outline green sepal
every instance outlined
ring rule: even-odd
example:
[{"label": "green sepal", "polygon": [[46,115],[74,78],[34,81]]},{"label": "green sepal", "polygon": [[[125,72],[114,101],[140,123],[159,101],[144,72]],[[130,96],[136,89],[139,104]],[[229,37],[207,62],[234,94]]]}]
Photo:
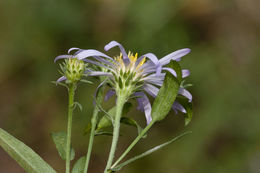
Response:
[{"label": "green sepal", "polygon": [[93,84],[93,82],[83,79],[82,79],[79,81],[85,83],[89,84]]},{"label": "green sepal", "polygon": [[56,85],[59,85],[67,88],[68,90],[68,88],[67,84],[60,82],[54,81],[50,82]]},{"label": "green sepal", "polygon": [[163,84],[159,91],[157,96],[156,97],[152,106],[152,112],[151,114],[153,121],[160,121],[164,119],[167,115],[171,109],[174,102],[178,94],[179,89],[181,80],[182,80],[182,74],[180,65],[175,61],[171,61],[168,65],[168,67],[174,69],[177,74],[177,79],[174,75],[167,71],[166,74]]},{"label": "green sepal", "polygon": [[84,171],[86,160],[86,156],[83,156],[79,158],[74,165],[72,171],[72,173],[84,173]]},{"label": "green sepal", "polygon": [[115,172],[120,170],[123,167],[133,162],[146,156],[151,154],[156,151],[163,148],[164,147],[168,145],[182,137],[186,135],[191,133],[190,130],[189,132],[185,132],[178,136],[174,138],[169,141],[155,147],[149,150],[148,150],[145,152],[130,159],[110,169],[111,172]]},{"label": "green sepal", "polygon": [[[63,160],[66,160],[66,146],[67,136],[66,132],[57,132],[55,133],[51,133],[52,138],[56,146],[56,148],[60,156]],[[70,159],[71,160],[73,160],[75,156],[75,152],[73,148],[71,148]]]},{"label": "green sepal", "polygon": [[56,173],[56,171],[49,165],[37,154],[30,148],[20,141],[2,129],[0,127],[0,146],[27,172],[30,173]]}]

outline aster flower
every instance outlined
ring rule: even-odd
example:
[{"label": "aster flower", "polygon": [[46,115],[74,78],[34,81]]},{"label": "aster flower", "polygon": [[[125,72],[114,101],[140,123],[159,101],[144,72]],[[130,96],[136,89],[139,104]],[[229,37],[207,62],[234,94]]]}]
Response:
[{"label": "aster flower", "polygon": [[[96,71],[88,69],[88,76],[108,76],[108,82],[112,87],[112,89],[108,91],[105,97],[105,100],[108,100],[112,95],[122,93],[126,95],[126,100],[132,96],[136,96],[138,103],[138,109],[145,112],[146,120],[148,124],[151,122],[151,105],[146,93],[154,97],[156,97],[158,93],[159,89],[162,85],[164,80],[166,70],[176,77],[177,75],[174,69],[169,68],[165,67],[171,60],[180,61],[182,57],[189,53],[191,49],[186,49],[188,48],[178,50],[167,55],[160,59],[159,59],[152,53],[148,53],[143,55],[138,58],[138,53],[134,54],[130,52],[127,54],[123,46],[119,43],[115,41],[112,41],[104,47],[105,51],[107,51],[114,47],[119,47],[120,51],[120,55],[113,58],[103,53],[96,50],[92,49],[85,50],[77,48],[72,48],[68,51],[74,50],[78,51],[73,55],[63,55],[56,58],[55,60],[62,58],[76,58],[97,66],[102,68],[104,70]],[[180,111],[186,113],[185,108],[179,103],[175,101],[172,106],[172,107],[175,112]],[[187,90],[180,86],[179,94],[188,98],[190,102],[192,100],[192,96]],[[189,70],[182,70],[182,78],[189,76]]]}]

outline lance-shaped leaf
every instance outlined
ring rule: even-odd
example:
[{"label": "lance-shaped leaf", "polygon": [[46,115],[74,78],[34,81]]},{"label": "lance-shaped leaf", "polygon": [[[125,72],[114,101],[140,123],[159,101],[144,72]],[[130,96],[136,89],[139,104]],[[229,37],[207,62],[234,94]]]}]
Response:
[{"label": "lance-shaped leaf", "polygon": [[30,148],[20,141],[2,129],[0,127],[0,145],[20,166],[24,168],[26,172],[31,173],[56,173],[56,171],[52,168],[37,154]]},{"label": "lance-shaped leaf", "polygon": [[168,66],[170,68],[174,69],[177,75],[177,78],[170,73],[171,72],[166,72],[166,75],[162,86],[159,91],[157,96],[156,97],[152,106],[152,112],[151,114],[153,121],[159,121],[164,119],[172,108],[172,105],[175,100],[179,90],[181,79],[181,68],[179,64],[175,61],[171,61]]},{"label": "lance-shaped leaf", "polygon": [[[66,160],[66,146],[67,136],[66,132],[58,132],[56,133],[51,133],[52,138],[56,146],[58,152],[60,156],[63,160]],[[70,159],[71,160],[73,160],[75,156],[75,152],[73,148],[71,148]]]},{"label": "lance-shaped leaf", "polygon": [[119,165],[112,168],[110,170],[114,172],[118,171],[123,167],[131,163],[148,155],[151,154],[156,151],[163,148],[164,147],[168,145],[177,140],[185,135],[192,133],[189,131],[190,132],[185,132],[178,136],[174,138],[169,141],[155,147],[145,152],[130,159],[120,164]]},{"label": "lance-shaped leaf", "polygon": [[188,102],[190,101],[186,98],[182,97],[177,97],[177,101],[185,108],[186,112],[184,115],[185,119],[185,126],[187,126],[190,122],[192,118],[193,112],[193,104],[192,102]]},{"label": "lance-shaped leaf", "polygon": [[[103,116],[99,122],[97,126],[97,131],[101,131],[100,130],[105,128],[108,127],[112,126],[112,123],[110,118],[115,119],[113,118],[115,118],[116,110],[116,106],[112,108],[106,113],[111,117],[109,118],[108,116]],[[122,114],[123,116],[127,114],[130,110],[132,106],[132,104],[128,102],[126,103],[124,104],[126,105],[124,105]]]},{"label": "lance-shaped leaf", "polygon": [[[137,128],[138,136],[140,134],[143,129],[135,120],[129,117],[121,117],[120,122],[127,125],[132,126]],[[147,136],[145,135],[142,137],[144,138]]]},{"label": "lance-shaped leaf", "polygon": [[74,165],[72,171],[72,173],[84,173],[84,169],[86,161],[86,157],[85,156],[81,156],[83,157],[80,157]]}]

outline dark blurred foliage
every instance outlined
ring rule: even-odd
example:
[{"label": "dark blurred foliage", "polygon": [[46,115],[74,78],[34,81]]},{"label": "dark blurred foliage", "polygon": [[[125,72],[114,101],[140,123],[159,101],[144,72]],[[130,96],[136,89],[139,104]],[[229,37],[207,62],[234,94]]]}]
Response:
[{"label": "dark blurred foliage", "polygon": [[[144,172],[173,173],[193,173],[198,172],[227,173],[255,173],[260,172],[260,109],[259,98],[260,54],[259,39],[260,13],[259,9],[260,4],[258,0],[174,0],[79,0],[75,1],[63,0],[1,0],[0,5],[0,55],[1,59],[0,68],[0,127],[23,141],[38,153],[59,172],[64,171],[64,162],[60,159],[50,136],[50,132],[66,130],[67,92],[63,87],[54,85],[50,83],[58,78],[57,65],[53,63],[54,56],[65,54],[69,47],[92,48],[103,50],[103,46],[113,39],[120,42],[128,49],[141,54],[148,52],[152,52],[161,57],[179,48],[189,47],[193,50],[189,55],[184,57],[181,63],[183,67],[191,69],[191,77],[187,80],[195,85],[190,89],[194,96],[194,119],[188,127],[184,127],[184,121],[182,116],[171,113],[166,119],[153,128],[146,139],[141,141],[129,156],[140,153],[173,137],[185,130],[193,130],[192,134],[185,137],[164,149],[132,164],[122,170],[122,173]],[[82,112],[76,111],[74,116],[73,129],[73,146],[76,150],[77,158],[86,153],[88,137],[83,135],[83,129],[88,123],[93,109],[92,98],[97,82],[93,85],[83,84],[78,88],[77,97],[84,107]],[[94,144],[94,150],[90,168],[91,173],[102,172],[107,156],[111,141],[111,137],[97,137]],[[25,172],[0,148],[0,173],[14,173]],[[136,135],[136,130],[130,127],[123,126],[118,151],[122,152]],[[144,126],[145,122],[144,115],[133,109],[130,114]]]}]

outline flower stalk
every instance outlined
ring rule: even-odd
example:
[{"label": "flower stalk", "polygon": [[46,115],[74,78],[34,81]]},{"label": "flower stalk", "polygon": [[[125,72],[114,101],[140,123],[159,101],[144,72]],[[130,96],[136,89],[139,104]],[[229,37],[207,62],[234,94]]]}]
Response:
[{"label": "flower stalk", "polygon": [[117,101],[116,114],[114,124],[113,135],[111,147],[107,163],[104,173],[107,173],[110,168],[112,164],[116,149],[118,141],[120,128],[120,121],[123,108],[124,105],[126,101],[126,97],[127,98],[124,92],[119,92],[117,96]]},{"label": "flower stalk", "polygon": [[116,161],[112,166],[111,168],[114,168],[131,150],[139,141],[147,132],[153,125],[156,121],[154,120],[152,120],[141,132],[129,146],[124,152]]},{"label": "flower stalk", "polygon": [[104,87],[101,87],[98,92],[96,102],[97,102],[94,109],[93,115],[91,119],[91,129],[89,141],[88,149],[86,157],[86,163],[85,161],[84,171],[82,172],[87,173],[89,163],[92,150],[94,139],[95,133],[95,129],[97,124],[97,120],[99,111],[98,105],[100,105],[103,99],[103,97]]},{"label": "flower stalk", "polygon": [[71,145],[71,135],[72,125],[72,121],[74,105],[74,97],[76,86],[76,84],[75,83],[71,83],[70,85],[69,83],[68,90],[69,97],[68,106],[68,116],[67,133],[66,150],[66,173],[69,173],[70,171],[70,161]]}]

